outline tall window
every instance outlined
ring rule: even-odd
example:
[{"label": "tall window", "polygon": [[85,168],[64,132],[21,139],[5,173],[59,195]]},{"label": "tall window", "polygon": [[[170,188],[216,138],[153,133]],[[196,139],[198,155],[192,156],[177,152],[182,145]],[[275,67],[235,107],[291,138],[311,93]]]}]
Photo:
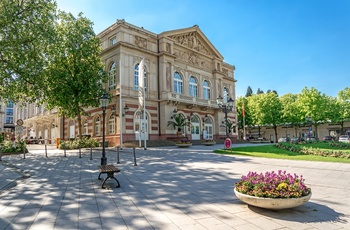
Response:
[{"label": "tall window", "polygon": [[[139,70],[139,64],[137,64],[134,69],[134,90],[138,90],[139,88],[139,74],[138,76]],[[147,82],[146,69],[144,65],[144,82],[145,92],[147,89]]]},{"label": "tall window", "polygon": [[117,43],[116,37],[114,37],[110,39],[110,45],[113,45]]},{"label": "tall window", "polygon": [[14,112],[13,106],[14,108],[13,102],[8,101],[10,102],[7,103],[6,114],[6,121],[4,121],[8,124],[13,124],[14,120],[14,116],[13,112]]},{"label": "tall window", "polygon": [[100,134],[100,119],[98,116],[95,120],[95,136],[99,136]]},{"label": "tall window", "polygon": [[[71,138],[75,138],[75,123],[72,119],[69,124],[69,137]],[[48,130],[49,129],[45,128],[45,140],[48,136]]]},{"label": "tall window", "polygon": [[191,77],[189,83],[189,94],[193,97],[197,97],[198,88],[196,79],[193,77]]},{"label": "tall window", "polygon": [[88,134],[88,119],[85,119],[84,124],[84,132],[83,130],[84,134]]},{"label": "tall window", "polygon": [[115,116],[113,113],[109,118],[109,127],[108,131],[109,129],[109,134],[114,134],[115,132]]},{"label": "tall window", "polygon": [[108,74],[108,84],[109,90],[117,89],[116,88],[116,65],[114,61],[110,66]]},{"label": "tall window", "polygon": [[223,92],[223,99],[225,103],[228,101],[228,97],[229,95],[228,91],[226,87],[224,87]]},{"label": "tall window", "polygon": [[177,72],[175,72],[174,77],[174,92],[178,94],[182,94],[183,90],[183,81],[181,75]]},{"label": "tall window", "polygon": [[203,83],[203,98],[207,100],[210,100],[210,86],[208,81],[206,79]]}]

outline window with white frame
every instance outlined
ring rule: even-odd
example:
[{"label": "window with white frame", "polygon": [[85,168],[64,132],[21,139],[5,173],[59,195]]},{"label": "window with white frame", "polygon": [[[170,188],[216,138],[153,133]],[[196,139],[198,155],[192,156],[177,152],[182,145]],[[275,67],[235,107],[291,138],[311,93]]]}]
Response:
[{"label": "window with white frame", "polygon": [[174,92],[178,94],[182,94],[183,90],[183,80],[181,76],[178,72],[175,72],[174,75]]},{"label": "window with white frame", "polygon": [[98,117],[96,117],[95,122],[95,136],[99,136],[100,134],[100,118]]},{"label": "window with white frame", "polygon": [[198,88],[197,81],[194,77],[191,77],[189,83],[189,92],[190,96],[195,97],[197,97],[198,93],[196,92],[198,92]]},{"label": "window with white frame", "polygon": [[115,62],[112,62],[109,68],[108,75],[108,84],[109,90],[113,90],[116,89],[116,66]]},{"label": "window with white frame", "polygon": [[117,43],[116,37],[112,37],[110,40],[110,45],[113,45]]},{"label": "window with white frame", "polygon": [[113,113],[109,118],[109,127],[108,125],[109,129],[108,130],[109,134],[114,134],[115,132],[115,116]]},{"label": "window with white frame", "polygon": [[[139,64],[137,64],[136,66],[135,64],[134,73],[134,90],[139,90]],[[147,89],[147,79],[146,72],[146,68],[144,65],[144,82],[145,92]]]},{"label": "window with white frame", "polygon": [[204,80],[203,85],[203,98],[207,100],[210,100],[210,86],[208,81],[206,80]]},{"label": "window with white frame", "polygon": [[88,119],[85,119],[84,124],[84,132],[83,130],[84,134],[88,134]]},{"label": "window with white frame", "polygon": [[223,101],[226,103],[228,100],[229,93],[226,87],[224,87],[223,92]]}]

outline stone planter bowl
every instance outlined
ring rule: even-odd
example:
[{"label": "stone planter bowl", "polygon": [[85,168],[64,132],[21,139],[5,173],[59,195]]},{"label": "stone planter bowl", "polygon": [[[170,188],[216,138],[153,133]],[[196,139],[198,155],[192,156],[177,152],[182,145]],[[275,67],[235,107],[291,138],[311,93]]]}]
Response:
[{"label": "stone planter bowl", "polygon": [[267,198],[251,196],[244,194],[243,194],[239,192],[234,189],[234,192],[237,197],[238,198],[245,203],[254,206],[267,209],[276,210],[282,209],[293,208],[301,205],[307,202],[308,202],[312,195],[311,191],[309,195],[298,198]]}]

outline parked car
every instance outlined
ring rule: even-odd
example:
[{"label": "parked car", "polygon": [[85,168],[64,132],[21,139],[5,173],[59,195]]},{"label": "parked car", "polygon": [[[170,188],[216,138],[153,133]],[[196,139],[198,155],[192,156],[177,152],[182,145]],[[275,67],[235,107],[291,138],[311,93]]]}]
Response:
[{"label": "parked car", "polygon": [[334,141],[334,137],[330,136],[325,136],[324,138],[323,136],[323,141]]},{"label": "parked car", "polygon": [[339,135],[338,141],[341,142],[350,143],[350,139],[349,135],[341,135],[340,137]]},{"label": "parked car", "polygon": [[297,143],[301,140],[297,137],[292,137],[291,140],[292,143]]},{"label": "parked car", "polygon": [[284,137],[282,137],[278,139],[278,143],[284,142],[288,142],[288,138]]},{"label": "parked car", "polygon": [[308,137],[307,136],[306,141],[315,141],[317,139],[314,137]]}]

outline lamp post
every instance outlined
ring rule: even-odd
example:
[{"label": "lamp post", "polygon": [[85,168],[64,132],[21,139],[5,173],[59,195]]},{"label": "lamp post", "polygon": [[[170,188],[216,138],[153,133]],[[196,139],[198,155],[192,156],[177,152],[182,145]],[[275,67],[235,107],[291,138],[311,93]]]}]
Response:
[{"label": "lamp post", "polygon": [[228,131],[228,126],[227,128],[228,123],[228,119],[227,114],[233,110],[234,104],[234,100],[230,97],[228,101],[226,102],[224,102],[224,99],[219,95],[217,98],[217,103],[221,111],[225,113],[225,118],[226,134],[226,138],[230,137],[229,136]]},{"label": "lamp post", "polygon": [[106,115],[105,113],[107,106],[109,102],[109,98],[105,92],[104,92],[102,96],[99,100],[100,100],[100,106],[102,109],[103,121],[103,125],[102,146],[102,150],[101,165],[107,165],[107,160],[105,152],[105,115]]}]

